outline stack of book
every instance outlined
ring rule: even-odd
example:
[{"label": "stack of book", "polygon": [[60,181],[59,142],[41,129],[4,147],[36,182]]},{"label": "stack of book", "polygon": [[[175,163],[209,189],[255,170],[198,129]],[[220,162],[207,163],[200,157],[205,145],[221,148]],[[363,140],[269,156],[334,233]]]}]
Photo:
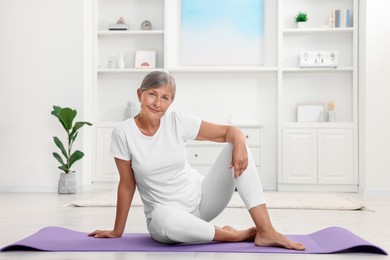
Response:
[{"label": "stack of book", "polygon": [[352,17],[350,9],[336,9],[338,10],[333,10],[330,15],[330,27],[335,28],[341,28],[352,27]]},{"label": "stack of book", "polygon": [[114,23],[110,24],[109,25],[109,30],[129,30],[129,25],[127,24],[117,24],[119,23],[113,24]]}]

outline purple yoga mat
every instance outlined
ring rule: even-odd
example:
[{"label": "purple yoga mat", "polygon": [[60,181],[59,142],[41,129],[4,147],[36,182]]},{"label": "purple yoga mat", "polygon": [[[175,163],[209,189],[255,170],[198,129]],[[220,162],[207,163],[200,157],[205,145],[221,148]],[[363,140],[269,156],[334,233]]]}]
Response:
[{"label": "purple yoga mat", "polygon": [[2,248],[1,251],[27,251],[31,250],[48,251],[115,251],[138,252],[226,252],[249,253],[278,253],[301,254],[322,254],[342,252],[358,252],[382,254],[387,254],[387,252],[381,248],[376,246],[345,229],[338,227],[330,227],[308,235],[288,235],[289,238],[302,243],[306,246],[306,251],[297,251],[280,248],[270,247],[256,247],[253,242],[227,243],[219,243],[215,242],[200,244],[186,244],[166,245],[155,241],[147,234],[142,233],[134,234],[124,234],[122,238],[104,239],[99,239],[87,236],[87,233],[80,232],[58,227],[46,227],[34,234],[20,241]]}]

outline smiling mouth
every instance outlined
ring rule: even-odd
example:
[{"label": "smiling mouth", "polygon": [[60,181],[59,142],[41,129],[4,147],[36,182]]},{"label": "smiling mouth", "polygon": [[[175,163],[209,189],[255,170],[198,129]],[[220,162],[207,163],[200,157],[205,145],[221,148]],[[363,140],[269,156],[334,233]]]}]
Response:
[{"label": "smiling mouth", "polygon": [[162,111],[159,110],[156,110],[150,107],[148,107],[150,111],[154,113],[158,113]]}]

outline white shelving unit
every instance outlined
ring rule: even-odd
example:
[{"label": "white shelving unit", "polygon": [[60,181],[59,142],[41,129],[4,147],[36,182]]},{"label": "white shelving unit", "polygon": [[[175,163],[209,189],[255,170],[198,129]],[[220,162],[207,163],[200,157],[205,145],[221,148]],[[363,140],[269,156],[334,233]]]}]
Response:
[{"label": "white shelving unit", "polygon": [[[125,120],[125,109],[127,102],[137,102],[136,90],[144,76],[149,72],[155,70],[167,71],[174,75],[178,88],[174,108],[201,117],[206,120],[219,123],[227,123],[232,114],[240,126],[260,126],[262,135],[261,146],[261,176],[265,189],[294,190],[319,190],[356,191],[358,180],[357,166],[358,138],[357,132],[358,116],[357,102],[358,84],[357,78],[358,60],[358,0],[265,0],[264,66],[183,66],[180,61],[180,18],[180,0],[90,0],[92,4],[93,44],[92,80],[91,89],[86,88],[87,109],[94,123],[92,144],[85,149],[93,155],[91,161],[92,182],[116,181],[117,177],[112,161],[107,155],[110,132],[121,121]],[[296,120],[296,105],[307,103],[326,103],[332,100],[336,104],[336,121],[301,123]],[[301,51],[339,51],[339,63],[337,68],[299,68],[299,55]],[[348,8],[352,11],[353,28],[324,28],[331,10]],[[152,69],[134,69],[135,50],[157,50],[157,67]],[[299,168],[286,166],[293,162],[289,158],[307,161],[307,157],[289,154],[289,150],[312,156],[309,162],[313,170],[303,172],[311,182],[299,182]],[[307,29],[297,29],[293,18],[298,11],[306,11],[309,17]],[[121,15],[130,26],[129,31],[108,31],[108,24],[116,22]],[[113,68],[108,61],[116,61],[122,52],[125,62],[125,69]],[[145,19],[152,22],[153,30],[141,30],[140,25]],[[329,149],[338,150],[337,156],[333,156]],[[337,158],[344,158],[346,163],[338,163]],[[304,150],[304,144],[314,150]],[[208,148],[192,144],[198,149]]]},{"label": "white shelving unit", "polygon": [[[353,191],[357,191],[358,178],[357,165],[357,117],[357,100],[358,85],[357,76],[358,54],[357,50],[358,6],[358,0],[309,1],[305,0],[279,0],[278,59],[278,190]],[[296,106],[300,104],[324,104],[325,108],[329,101],[334,101],[336,106],[336,122],[297,122],[296,111]],[[337,68],[300,68],[299,63],[299,54],[305,51],[339,51],[339,63]],[[336,9],[350,9],[352,13],[353,27],[343,28],[322,28],[327,24],[330,12]],[[304,11],[308,13],[308,24],[306,29],[294,29],[293,18],[298,11]]]}]

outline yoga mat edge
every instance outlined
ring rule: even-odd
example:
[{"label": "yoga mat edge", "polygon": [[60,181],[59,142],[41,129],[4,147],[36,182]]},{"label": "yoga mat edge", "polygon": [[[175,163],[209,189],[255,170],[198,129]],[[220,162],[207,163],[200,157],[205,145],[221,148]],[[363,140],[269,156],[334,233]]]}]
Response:
[{"label": "yoga mat edge", "polygon": [[141,233],[125,233],[122,238],[108,239],[100,239],[88,237],[87,233],[72,230],[60,227],[52,226],[46,227],[31,235],[17,242],[1,248],[0,252],[13,251],[55,251],[64,252],[68,251],[81,252],[104,251],[121,252],[215,252],[256,253],[295,254],[321,254],[344,253],[367,253],[388,255],[388,253],[383,249],[363,239],[346,229],[339,227],[329,227],[307,235],[286,235],[291,239],[306,245],[306,251],[298,251],[281,248],[271,247],[256,247],[253,242],[227,243],[219,243],[215,242],[196,244],[183,244],[168,245],[162,244],[153,240],[149,234]]}]

